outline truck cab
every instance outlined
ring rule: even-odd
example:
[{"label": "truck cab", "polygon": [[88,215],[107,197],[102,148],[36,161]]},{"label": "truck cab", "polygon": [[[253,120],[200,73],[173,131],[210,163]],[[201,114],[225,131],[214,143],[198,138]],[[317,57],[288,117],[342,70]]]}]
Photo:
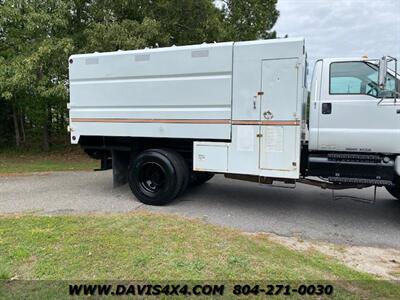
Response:
[{"label": "truck cab", "polygon": [[395,76],[396,72],[387,67],[387,60],[371,60],[366,57],[342,59],[344,58],[321,59],[316,62],[311,80],[309,116],[308,165],[309,169],[307,174],[321,176],[335,182],[391,185],[400,174],[398,166],[398,156],[400,152],[400,104],[398,100],[399,80]]},{"label": "truck cab", "polygon": [[323,59],[316,62],[311,83],[310,102],[310,136],[309,149],[315,151],[340,151],[362,153],[400,153],[400,103],[395,103],[394,100],[396,83],[393,75],[388,74],[386,88],[389,92],[382,101],[382,92],[378,85],[379,66],[365,59]]}]

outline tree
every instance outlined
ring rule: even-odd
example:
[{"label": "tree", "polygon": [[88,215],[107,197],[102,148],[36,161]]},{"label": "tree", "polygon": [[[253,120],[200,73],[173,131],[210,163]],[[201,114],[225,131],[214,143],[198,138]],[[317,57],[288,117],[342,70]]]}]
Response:
[{"label": "tree", "polygon": [[68,92],[67,88],[68,80],[67,72],[68,66],[68,57],[73,51],[72,39],[67,38],[55,38],[51,39],[44,39],[38,44],[34,51],[26,60],[25,72],[30,73],[30,86],[34,87],[31,91],[31,101],[29,107],[31,107],[31,117],[35,119],[36,124],[42,128],[42,149],[48,152],[50,144],[50,138],[51,128],[57,114],[53,111],[56,107],[57,109],[63,111],[64,119],[66,118],[66,104],[68,97]]},{"label": "tree", "polygon": [[149,0],[99,0],[93,2],[89,9],[94,21],[93,24],[109,25],[110,30],[116,31],[115,27],[108,24],[119,24],[125,20],[135,21],[139,24],[144,25],[150,21],[154,22],[158,28],[160,34],[155,36],[157,40],[148,39],[151,42],[156,43],[160,46],[181,45],[208,42],[221,41],[224,36],[223,16],[221,11],[214,5],[212,0],[159,0],[155,1]]},{"label": "tree", "polygon": [[155,6],[152,10],[152,17],[157,20],[163,25],[162,27],[165,34],[169,39],[168,45],[183,45],[207,42],[222,41],[225,35],[223,21],[223,16],[221,11],[215,6],[211,0],[160,0],[155,2]]},{"label": "tree", "polygon": [[42,142],[44,151],[49,149],[49,133],[52,121],[52,104],[58,98],[65,103],[67,96],[67,59],[72,50],[72,44],[70,39],[64,37],[67,26],[67,18],[65,2],[60,0],[46,1],[24,1],[8,0],[0,8],[0,22],[2,46],[0,50],[1,57],[0,64],[0,97],[9,102],[12,107],[16,146],[18,147],[24,134],[24,124],[25,116],[29,118],[34,127],[42,130]]},{"label": "tree", "polygon": [[5,143],[11,135],[17,148],[24,144],[40,144],[43,150],[48,150],[53,138],[61,137],[67,140],[66,126],[68,121],[68,112],[66,106],[68,99],[68,57],[73,53],[78,53],[138,49],[148,47],[194,44],[206,42],[237,40],[247,40],[275,37],[275,32],[271,31],[279,15],[276,9],[276,0],[223,0],[224,8],[215,7],[213,0],[6,0],[0,0],[0,135],[0,142]]},{"label": "tree", "polygon": [[15,144],[18,149],[21,145],[21,129],[19,123],[19,117],[18,113],[22,105],[19,100],[26,92],[27,82],[26,78],[23,73],[24,66],[23,59],[20,55],[15,57],[6,59],[4,57],[0,58],[0,95],[3,100],[8,104],[11,109],[13,126],[14,130]]},{"label": "tree", "polygon": [[224,4],[222,11],[224,15],[227,28],[227,38],[237,41],[244,40],[251,40],[263,38],[263,39],[276,38],[276,31],[271,31],[279,16],[279,11],[277,11],[276,6],[277,0],[221,0]]},{"label": "tree", "polygon": [[138,21],[126,20],[119,22],[96,23],[90,26],[85,30],[86,40],[86,44],[83,49],[88,52],[99,51],[111,51],[122,50],[139,49],[154,45],[158,42],[166,43],[166,38],[161,33],[161,26],[156,20],[145,18],[140,24]]}]

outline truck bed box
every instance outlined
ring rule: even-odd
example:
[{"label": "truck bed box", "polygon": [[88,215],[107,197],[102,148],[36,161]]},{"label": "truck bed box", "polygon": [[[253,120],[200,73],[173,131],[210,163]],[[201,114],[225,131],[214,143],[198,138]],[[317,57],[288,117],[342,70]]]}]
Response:
[{"label": "truck bed box", "polygon": [[71,142],[77,144],[81,137],[113,137],[189,139],[194,141],[193,169],[198,170],[290,178],[299,178],[300,148],[304,118],[306,57],[303,38],[221,43],[126,51],[74,55],[70,57],[70,120]]}]

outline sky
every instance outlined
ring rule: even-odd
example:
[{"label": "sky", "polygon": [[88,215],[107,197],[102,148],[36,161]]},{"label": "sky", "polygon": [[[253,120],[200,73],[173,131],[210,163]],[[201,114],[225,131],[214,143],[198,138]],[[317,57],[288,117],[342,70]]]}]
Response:
[{"label": "sky", "polygon": [[378,58],[384,55],[389,55],[400,58],[400,0],[278,0],[277,8],[280,12],[280,16],[273,29],[277,31],[278,36],[282,37],[287,34],[291,37],[304,37],[309,60],[312,65],[317,58],[334,57],[359,57],[365,55],[371,58]]}]

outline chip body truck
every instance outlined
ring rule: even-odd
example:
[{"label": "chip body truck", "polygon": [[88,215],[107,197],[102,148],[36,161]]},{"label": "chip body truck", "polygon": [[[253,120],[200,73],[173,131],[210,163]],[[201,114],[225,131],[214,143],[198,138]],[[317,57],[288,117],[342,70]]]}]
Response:
[{"label": "chip body truck", "polygon": [[385,187],[395,198],[400,198],[400,124],[399,77],[397,73],[397,59],[386,56],[380,59],[358,58],[321,59],[316,62],[312,74],[310,92],[306,88],[307,63],[304,38],[282,39],[219,43],[73,55],[69,60],[70,96],[70,130],[72,144],[79,144],[90,156],[101,160],[101,169],[113,169],[114,185],[120,185],[128,182],[133,193],[143,203],[157,205],[166,204],[185,192],[188,186],[200,184],[208,180],[217,172],[230,178],[268,184],[294,185],[297,181],[331,189]]}]

